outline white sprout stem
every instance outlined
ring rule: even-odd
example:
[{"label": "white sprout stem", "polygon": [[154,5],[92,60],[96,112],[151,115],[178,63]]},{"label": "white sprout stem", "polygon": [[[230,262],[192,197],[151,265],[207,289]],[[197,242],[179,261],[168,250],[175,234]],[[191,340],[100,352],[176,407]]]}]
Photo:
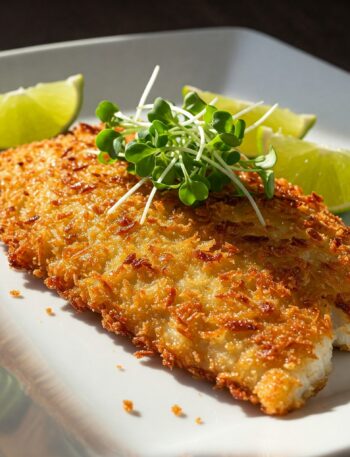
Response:
[{"label": "white sprout stem", "polygon": [[238,112],[232,115],[232,119],[234,120],[245,114],[253,110],[257,107],[263,104],[264,102],[265,101],[261,100],[260,101],[254,104],[249,106]]},{"label": "white sprout stem", "polygon": [[204,150],[205,144],[205,136],[204,131],[202,127],[198,125],[198,129],[200,136],[200,147],[197,154],[196,159],[198,161],[199,161],[201,157]]},{"label": "white sprout stem", "polygon": [[[186,135],[190,136],[193,140],[198,141],[198,130],[197,132],[193,129],[189,129],[185,131],[181,131],[181,130],[175,133],[177,135],[182,136],[186,136]],[[197,154],[197,151],[196,152]]]},{"label": "white sprout stem", "polygon": [[[142,216],[140,220],[140,226],[141,224],[142,226],[145,221],[150,207],[154,197],[157,190],[158,189],[154,186],[149,196],[144,209]],[[157,180],[156,183],[161,183],[166,176],[170,169],[175,165],[177,158],[174,157]]]},{"label": "white sprout stem", "polygon": [[205,144],[205,135],[204,130],[199,123],[199,122],[192,114],[185,110],[176,106],[172,105],[171,108],[174,111],[184,115],[185,116],[192,120],[192,121],[197,127],[199,133],[200,141],[200,146],[197,153],[196,160],[200,160],[201,157],[204,150]]},{"label": "white sprout stem", "polygon": [[111,214],[125,201],[134,193],[146,182],[147,178],[143,178],[136,184],[117,201],[107,212],[107,214]]},{"label": "white sprout stem", "polygon": [[278,106],[278,103],[276,103],[259,119],[253,124],[251,125],[246,129],[245,128],[245,133],[247,133],[255,129],[256,128],[266,120],[273,112]]},{"label": "white sprout stem", "polygon": [[185,147],[171,147],[167,148],[168,151],[172,151],[177,152],[175,151],[183,152],[187,152],[192,154],[195,155],[197,154],[197,151],[193,149]]},{"label": "white sprout stem", "polygon": [[89,153],[96,155],[100,155],[99,154],[101,151],[97,149],[87,148],[89,149],[85,149],[84,152]]},{"label": "white sprout stem", "polygon": [[249,161],[251,160],[243,153],[239,150],[241,156],[244,160]]},{"label": "white sprout stem", "polygon": [[[257,216],[260,222],[263,226],[267,226],[261,212],[257,205],[255,201],[249,192],[238,178],[219,155],[215,152],[214,151],[214,156],[222,166],[225,171],[226,169],[226,175],[230,177],[233,182],[240,188],[246,197],[247,197],[256,213]],[[224,172],[223,170],[220,171]]]},{"label": "white sprout stem", "polygon": [[143,127],[148,127],[152,124],[148,122],[141,122],[136,120],[136,118],[134,119],[131,118],[120,111],[119,111],[115,113],[116,116],[127,121],[128,122],[133,125],[135,125]]},{"label": "white sprout stem", "polygon": [[185,177],[186,182],[189,178],[189,176],[186,168],[183,162],[183,160],[181,156],[180,157],[180,165],[182,170]]},{"label": "white sprout stem", "polygon": [[135,120],[137,121],[140,117],[143,107],[148,95],[152,88],[156,79],[160,68],[159,65],[156,65],[148,82],[141,96],[137,109],[135,116]]},{"label": "white sprout stem", "polygon": [[139,105],[138,104],[137,109],[142,109],[140,110],[147,109],[152,109],[154,106],[154,104],[152,103],[148,104]]},{"label": "white sprout stem", "polygon": [[[178,112],[178,113],[182,114],[190,119],[191,119],[191,121],[195,120],[195,116],[193,115],[188,111],[184,109],[179,107],[172,104],[171,103],[171,107],[172,111]],[[182,125],[182,123],[179,124]]]},{"label": "white sprout stem", "polygon": [[157,190],[157,188],[155,187],[153,187],[151,192],[150,193],[144,209],[142,216],[140,220],[140,225],[143,225],[144,223],[148,212],[154,197]]},{"label": "white sprout stem", "polygon": [[159,183],[161,183],[171,169],[175,164],[177,159],[175,156],[168,165],[160,176],[157,180],[156,182]]}]

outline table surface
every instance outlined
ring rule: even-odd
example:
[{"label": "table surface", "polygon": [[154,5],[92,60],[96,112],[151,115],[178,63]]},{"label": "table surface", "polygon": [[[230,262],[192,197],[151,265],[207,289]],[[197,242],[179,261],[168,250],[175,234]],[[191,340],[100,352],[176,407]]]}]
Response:
[{"label": "table surface", "polygon": [[350,36],[349,32],[350,14],[350,0],[336,0],[329,2],[283,0],[247,1],[243,2],[215,0],[194,0],[166,2],[153,0],[138,2],[133,1],[105,0],[100,3],[78,0],[56,2],[43,0],[17,0],[17,2],[2,2],[0,9],[0,49],[5,50],[19,47],[77,39],[121,34],[202,27],[235,26],[247,27],[267,33],[336,65],[350,72]]}]

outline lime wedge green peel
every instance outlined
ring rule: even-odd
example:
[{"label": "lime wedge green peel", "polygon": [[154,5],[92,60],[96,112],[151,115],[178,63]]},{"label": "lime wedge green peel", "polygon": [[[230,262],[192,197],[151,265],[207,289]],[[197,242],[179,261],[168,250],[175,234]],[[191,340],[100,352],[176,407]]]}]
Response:
[{"label": "lime wedge green peel", "polygon": [[[316,123],[316,116],[308,114],[297,114],[287,109],[278,108],[264,121],[263,125],[270,127],[273,131],[299,138],[303,138],[308,131]],[[252,102],[235,99],[223,96],[215,93],[207,92],[191,86],[185,86],[183,89],[183,94],[193,91],[197,93],[206,103],[210,103],[215,98],[217,98],[215,105],[218,109],[227,111],[234,114],[253,105]],[[256,139],[256,129],[245,135],[244,140],[239,149],[247,155],[254,156],[258,154]],[[261,105],[239,117],[245,120],[248,127],[260,119],[272,107],[267,105]]]},{"label": "lime wedge green peel", "polygon": [[52,137],[68,129],[70,125],[74,122],[81,108],[83,92],[84,80],[82,75],[78,74],[70,77],[62,81],[47,83],[40,83],[35,86],[27,88],[21,88],[4,94],[0,94],[0,149],[3,149],[34,141]]},{"label": "lime wedge green peel", "polygon": [[257,132],[257,140],[258,148],[260,153],[266,153],[272,144],[277,154],[277,162],[274,168],[275,176],[285,178],[292,183],[299,185],[303,190],[307,195],[313,191],[322,196],[326,204],[332,212],[337,213],[344,212],[350,210],[350,151],[339,149],[331,149],[325,146],[287,136],[273,133],[272,129],[265,127],[260,127]]}]

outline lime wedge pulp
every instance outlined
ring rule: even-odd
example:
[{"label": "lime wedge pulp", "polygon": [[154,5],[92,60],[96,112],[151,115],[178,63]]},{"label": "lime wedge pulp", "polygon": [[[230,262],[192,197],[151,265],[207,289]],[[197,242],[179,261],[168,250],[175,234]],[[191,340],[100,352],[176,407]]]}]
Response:
[{"label": "lime wedge pulp", "polygon": [[78,115],[82,103],[82,99],[84,80],[82,75],[78,74],[61,81],[46,83],[40,83],[35,86],[27,88],[22,88],[6,93],[0,95],[0,149],[3,149],[34,141],[52,137],[66,130],[71,125]]},{"label": "lime wedge pulp", "polygon": [[[307,132],[316,122],[316,116],[307,114],[297,114],[287,109],[277,108],[266,120],[263,125],[270,127],[275,132],[279,131],[284,134],[293,136],[299,138],[303,138]],[[191,86],[184,86],[183,91],[184,95],[190,91],[196,92],[206,103],[210,103],[215,98],[217,98],[215,105],[218,109],[227,111],[234,114],[254,104],[252,102],[241,100],[231,98],[214,93],[203,91]],[[258,153],[256,141],[256,130],[253,130],[245,135],[243,142],[239,149],[249,156],[254,156]],[[264,115],[271,107],[267,105],[260,105],[241,117],[246,121],[247,126],[251,125]]]},{"label": "lime wedge pulp", "polygon": [[338,149],[333,150],[325,146],[320,145],[291,137],[273,133],[272,129],[264,127],[260,127],[257,134],[258,148],[261,153],[267,152],[271,144],[274,148],[277,155],[277,162],[274,168],[276,177],[281,177],[285,178],[292,183],[300,186],[306,195],[313,191],[322,196],[326,204],[332,212],[338,213],[350,210],[350,151]]}]

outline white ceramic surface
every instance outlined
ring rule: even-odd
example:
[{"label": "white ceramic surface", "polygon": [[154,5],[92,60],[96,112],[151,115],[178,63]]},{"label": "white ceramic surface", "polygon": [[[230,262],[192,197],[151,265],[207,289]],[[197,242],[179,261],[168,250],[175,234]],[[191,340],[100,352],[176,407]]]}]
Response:
[{"label": "white ceramic surface", "polygon": [[[7,431],[0,428],[0,457],[115,457],[119,456],[160,457],[278,456],[289,457],[350,455],[350,437],[347,425],[350,420],[350,354],[335,352],[334,367],[327,387],[301,410],[282,418],[266,417],[252,406],[234,401],[226,392],[213,391],[205,382],[192,380],[189,375],[178,370],[171,372],[161,366],[159,360],[138,360],[133,357],[134,348],[127,340],[103,332],[95,315],[75,315],[65,302],[43,287],[41,282],[8,267],[4,249],[0,249],[0,363],[20,379],[25,389],[23,405],[16,413],[18,417]],[[178,101],[182,84],[188,83],[210,90],[254,100],[263,99],[268,103],[278,102],[297,111],[316,113],[320,119],[308,138],[350,148],[350,78],[348,74],[264,35],[249,30],[230,28],[105,38],[30,48],[0,53],[0,92],[42,81],[58,80],[74,73],[83,73],[86,79],[85,100],[80,119],[91,120],[96,105],[100,99],[113,99],[126,111],[135,106],[146,81],[155,64],[161,64],[159,80],[151,93]],[[122,399],[132,399],[138,414],[128,415],[122,409]],[[174,403],[181,405],[186,413],[184,418],[175,417],[169,410]],[[15,299],[8,294],[11,289],[20,289],[24,298]],[[50,316],[44,311],[50,305],[56,316]],[[202,426],[194,422],[198,415],[205,421]],[[124,365],[124,371],[116,369],[117,364]]]}]

